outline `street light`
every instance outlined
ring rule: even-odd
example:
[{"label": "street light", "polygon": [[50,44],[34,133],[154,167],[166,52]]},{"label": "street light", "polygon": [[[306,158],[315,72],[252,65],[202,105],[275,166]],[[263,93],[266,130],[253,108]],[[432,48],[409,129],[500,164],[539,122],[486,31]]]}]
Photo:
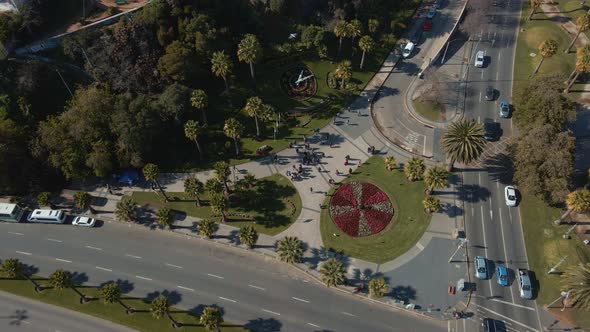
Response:
[{"label": "street light", "polygon": [[564,257],[553,267],[546,273],[549,274],[555,273],[557,268],[566,260],[567,256]]},{"label": "street light", "polygon": [[450,263],[452,262],[453,258],[460,249],[465,248],[465,247],[469,242],[469,240],[465,238],[460,238],[459,240],[459,244],[457,247],[457,248],[450,257],[448,261]]}]

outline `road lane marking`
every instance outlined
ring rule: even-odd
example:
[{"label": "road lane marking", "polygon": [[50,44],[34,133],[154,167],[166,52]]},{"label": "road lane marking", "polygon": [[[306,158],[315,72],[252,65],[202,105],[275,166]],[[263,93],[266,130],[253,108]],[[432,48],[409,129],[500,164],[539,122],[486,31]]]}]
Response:
[{"label": "road lane marking", "polygon": [[25,235],[23,233],[15,232],[8,231],[9,234],[17,235],[21,236]]},{"label": "road lane marking", "polygon": [[420,251],[424,250],[424,247],[421,243],[417,242],[416,245],[416,247],[418,247]]},{"label": "road lane marking", "polygon": [[494,220],[493,219],[493,210],[490,209],[490,219]]},{"label": "road lane marking", "polygon": [[480,104],[482,100],[482,93],[480,90],[479,99]]},{"label": "road lane marking", "polygon": [[307,322],[309,323],[306,324],[312,326],[316,328],[320,328],[321,327],[315,324]]},{"label": "road lane marking", "polygon": [[272,311],[265,309],[261,309],[262,311],[276,315],[279,315],[280,317],[280,313]]},{"label": "road lane marking", "polygon": [[95,267],[95,268],[101,270],[105,271],[112,272],[112,270],[107,268],[96,266]]},{"label": "road lane marking", "polygon": [[57,261],[68,263],[71,263],[72,261],[59,258],[55,258],[56,262]]},{"label": "road lane marking", "polygon": [[510,302],[497,299],[491,299],[491,301],[492,301],[505,304],[508,305],[517,307],[528,310],[533,311],[535,311],[535,309],[527,306],[518,304],[516,303],[512,303]]},{"label": "road lane marking", "polygon": [[49,241],[60,243],[64,241],[56,239],[51,238],[47,238],[48,242]]},{"label": "road lane marking", "polygon": [[137,259],[142,259],[142,257],[128,254],[125,254],[125,256]]},{"label": "road lane marking", "polygon": [[24,255],[33,255],[31,253],[27,252],[20,251],[16,251],[16,253]]},{"label": "road lane marking", "polygon": [[177,284],[177,288],[185,290],[192,291],[194,292],[194,289],[178,285]]},{"label": "road lane marking", "polygon": [[498,52],[498,64],[500,62],[501,56],[501,52]]},{"label": "road lane marking", "polygon": [[165,263],[165,265],[176,268],[181,269],[184,267],[176,265],[173,264]]},{"label": "road lane marking", "polygon": [[298,301],[306,303],[310,303],[310,301],[295,297],[292,297],[292,299],[294,299]]},{"label": "road lane marking", "polygon": [[231,302],[236,303],[237,303],[237,301],[232,299],[227,298],[219,296],[220,299]]},{"label": "road lane marking", "polygon": [[248,285],[249,287],[257,289],[264,291],[267,289],[261,287],[252,285]]},{"label": "road lane marking", "polygon": [[224,279],[224,277],[213,274],[209,274],[209,272],[207,275],[212,277],[220,279]]},{"label": "road lane marking", "polygon": [[137,275],[136,274],[136,278],[149,281],[153,281],[151,280],[153,279],[145,277]]},{"label": "road lane marking", "polygon": [[476,304],[475,305],[484,309],[504,319],[513,323],[521,326],[527,329],[529,329],[536,332],[539,332],[539,330],[533,328],[517,321],[503,315],[497,312],[483,306]]},{"label": "road lane marking", "polygon": [[353,317],[357,317],[355,315],[347,312],[341,312],[342,314]]},{"label": "road lane marking", "polygon": [[102,248],[95,247],[91,246],[85,246],[86,248],[95,250],[102,251]]},{"label": "road lane marking", "polygon": [[[499,213],[500,219],[500,225],[501,231],[502,241],[504,252],[505,263],[507,266],[508,262],[507,251],[506,246],[503,228],[503,220],[502,215],[503,214]],[[512,301],[513,304],[515,302],[513,289],[514,284],[509,287],[511,295]]]}]

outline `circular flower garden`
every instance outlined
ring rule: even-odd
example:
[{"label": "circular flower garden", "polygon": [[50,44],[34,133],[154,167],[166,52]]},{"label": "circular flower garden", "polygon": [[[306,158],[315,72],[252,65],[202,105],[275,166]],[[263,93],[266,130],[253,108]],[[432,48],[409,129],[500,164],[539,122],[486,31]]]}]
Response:
[{"label": "circular flower garden", "polygon": [[353,181],[341,185],[333,195],[330,201],[329,212],[334,223],[345,233],[353,237],[363,237],[381,232],[390,222],[394,212],[392,204],[386,193],[374,185],[366,182],[361,182]]}]

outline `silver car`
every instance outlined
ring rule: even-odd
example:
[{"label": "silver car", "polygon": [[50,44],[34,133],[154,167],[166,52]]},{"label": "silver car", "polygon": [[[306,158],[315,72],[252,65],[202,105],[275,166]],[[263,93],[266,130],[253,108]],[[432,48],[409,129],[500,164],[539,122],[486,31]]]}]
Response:
[{"label": "silver car", "polygon": [[530,277],[528,271],[525,269],[518,269],[517,271],[518,283],[519,287],[520,297],[524,299],[532,299],[533,295],[532,291],[532,287]]},{"label": "silver car", "polygon": [[510,185],[505,187],[505,201],[507,206],[512,207],[516,206],[517,202],[517,196],[515,187]]},{"label": "silver car", "polygon": [[488,272],[487,261],[485,257],[481,256],[476,256],[475,259],[475,276],[479,279],[484,280],[488,279]]},{"label": "silver car", "polygon": [[73,221],[72,224],[72,225],[85,227],[94,227],[96,222],[97,221],[93,218],[86,217],[82,216],[76,216]]}]

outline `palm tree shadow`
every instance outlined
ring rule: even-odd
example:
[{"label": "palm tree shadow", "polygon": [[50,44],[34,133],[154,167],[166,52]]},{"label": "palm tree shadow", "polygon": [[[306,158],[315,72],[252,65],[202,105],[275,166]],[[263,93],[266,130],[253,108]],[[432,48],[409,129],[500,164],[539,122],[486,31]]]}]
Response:
[{"label": "palm tree shadow", "polygon": [[161,291],[163,292],[155,291],[147,294],[145,298],[146,303],[151,303],[154,299],[161,295],[166,297],[170,305],[173,306],[177,304],[181,301],[182,297],[182,295],[178,292],[174,290],[172,291],[166,290]]},{"label": "palm tree shadow", "polygon": [[261,317],[248,321],[243,327],[249,330],[260,332],[272,332],[281,331],[282,326],[281,322],[273,318],[262,318]]},{"label": "palm tree shadow", "polygon": [[492,179],[506,185],[513,183],[514,166],[514,162],[512,158],[509,154],[503,153],[498,154],[488,158],[484,161],[484,165]]}]

